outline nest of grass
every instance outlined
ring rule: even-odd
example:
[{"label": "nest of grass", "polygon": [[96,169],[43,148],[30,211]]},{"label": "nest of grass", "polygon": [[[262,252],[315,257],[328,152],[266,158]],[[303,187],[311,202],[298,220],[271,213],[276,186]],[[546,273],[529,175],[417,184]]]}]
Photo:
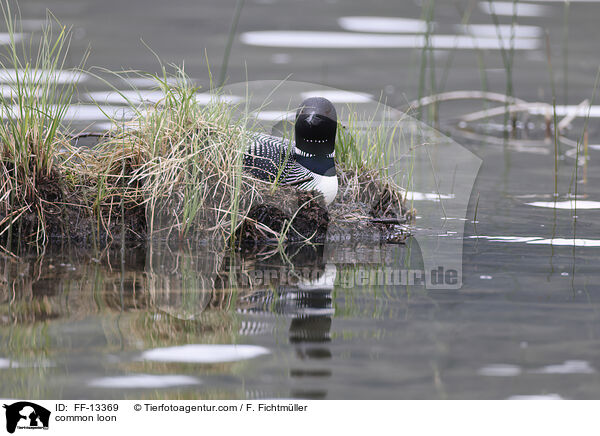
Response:
[{"label": "nest of grass", "polygon": [[332,226],[328,237],[333,241],[342,241],[350,239],[356,241],[377,240],[392,243],[402,243],[410,235],[407,225],[413,221],[415,216],[415,211],[407,208],[405,198],[405,191],[378,170],[364,170],[359,172],[342,164],[338,168],[339,191],[335,202],[330,208]]}]

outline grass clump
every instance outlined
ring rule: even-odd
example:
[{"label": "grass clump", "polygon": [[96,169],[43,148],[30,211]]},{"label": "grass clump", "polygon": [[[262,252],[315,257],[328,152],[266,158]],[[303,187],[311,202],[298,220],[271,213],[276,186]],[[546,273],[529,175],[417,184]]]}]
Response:
[{"label": "grass clump", "polygon": [[215,232],[227,238],[237,226],[239,216],[243,216],[251,200],[260,194],[260,188],[243,172],[242,163],[245,140],[244,125],[234,117],[233,108],[221,102],[217,95],[211,104],[204,106],[197,102],[197,90],[180,69],[176,86],[169,79],[153,76],[164,97],[146,112],[138,111],[137,118],[94,148],[86,158],[89,175],[96,175],[95,190],[98,194],[94,204],[102,225],[107,229],[111,227],[110,219],[118,214],[116,207],[123,198],[127,210],[144,210],[147,217],[147,231],[152,237],[183,238],[206,236],[207,232]]},{"label": "grass clump", "polygon": [[382,111],[383,121],[369,120],[365,123],[361,122],[354,111],[350,109],[347,125],[340,125],[336,141],[336,167],[340,187],[332,215],[337,219],[354,221],[366,218],[404,218],[408,212],[405,206],[405,190],[395,182],[397,174],[393,173],[395,164],[401,156],[396,156],[398,141],[404,141],[401,121],[388,121],[395,117],[385,107]]},{"label": "grass clump", "polygon": [[46,223],[49,214],[55,213],[53,205],[63,200],[60,184],[59,152],[65,140],[61,127],[73,95],[75,80],[66,80],[65,75],[78,74],[63,71],[70,39],[70,31],[59,23],[52,15],[48,14],[47,21],[38,41],[26,43],[16,27],[16,21],[7,3],[2,5],[2,10],[8,30],[9,40],[6,51],[0,58],[0,68],[7,84],[3,86],[0,98],[0,112],[3,119],[0,123],[0,172],[2,182],[0,186],[0,240],[10,249],[16,237],[20,240],[15,243],[31,243],[41,247],[47,240]]}]

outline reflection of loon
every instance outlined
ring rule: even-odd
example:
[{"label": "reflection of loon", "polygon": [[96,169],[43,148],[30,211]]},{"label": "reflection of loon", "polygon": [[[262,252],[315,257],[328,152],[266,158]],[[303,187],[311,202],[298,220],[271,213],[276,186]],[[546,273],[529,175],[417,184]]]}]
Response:
[{"label": "reflection of loon", "polygon": [[242,312],[247,313],[261,313],[270,312],[297,317],[320,316],[332,316],[336,310],[332,307],[331,293],[337,272],[335,264],[329,264],[313,278],[301,277],[295,285],[289,284],[277,287],[275,292],[269,288],[255,289],[251,295],[243,298],[246,307]]},{"label": "reflection of loon", "polygon": [[316,190],[322,194],[327,204],[331,203],[337,194],[338,184],[335,168],[334,154],[337,123],[337,116],[334,106],[325,98],[314,97],[304,100],[296,114],[295,129],[295,142],[291,143],[286,139],[265,134],[256,133],[251,136],[251,141],[244,159],[244,168],[255,177],[261,180],[276,181],[283,185],[292,185],[306,191]]},{"label": "reflection of loon", "polygon": [[[335,264],[326,264],[324,268],[320,267],[307,269],[312,273],[321,272],[313,278],[301,278],[295,286],[290,284],[257,290],[250,296],[244,298],[246,308],[243,312],[248,314],[257,313],[267,314],[273,312],[291,317],[291,321],[288,332],[290,344],[294,346],[297,358],[307,363],[296,362],[290,369],[290,378],[295,379],[302,378],[302,386],[291,390],[292,397],[311,398],[322,398],[327,396],[327,392],[320,381],[323,378],[332,376],[332,370],[323,361],[333,358],[328,344],[331,340],[330,332],[332,323],[332,317],[335,312],[332,297],[337,271]],[[315,360],[321,361],[318,367],[309,362]],[[311,380],[315,382],[311,388]]]}]

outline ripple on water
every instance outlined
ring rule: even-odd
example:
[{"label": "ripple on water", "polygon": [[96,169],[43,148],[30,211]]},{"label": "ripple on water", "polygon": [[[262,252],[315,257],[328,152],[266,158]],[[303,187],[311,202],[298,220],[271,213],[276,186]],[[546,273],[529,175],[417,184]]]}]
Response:
[{"label": "ripple on water", "polygon": [[[156,90],[127,90],[123,91],[103,91],[91,92],[86,95],[87,99],[100,103],[109,104],[155,104],[164,99],[165,95],[162,91]],[[196,95],[196,101],[202,105],[207,105],[211,103],[220,102],[230,104],[234,104],[243,100],[242,97],[225,95],[221,96],[207,93],[200,93]]]},{"label": "ripple on water", "polygon": [[427,24],[424,20],[398,17],[366,16],[347,16],[338,18],[338,25],[345,30],[359,32],[392,33],[425,33],[427,30]]},{"label": "ripple on water", "polygon": [[[136,111],[127,107],[122,106],[102,105],[94,105],[76,104],[68,106],[64,114],[63,119],[67,121],[97,121],[118,120],[130,120],[136,115]],[[13,117],[21,111],[18,106],[14,105],[1,115],[4,119]],[[56,113],[59,108],[56,106],[50,108],[50,113]],[[142,113],[145,111],[138,111]]]},{"label": "ripple on water", "polygon": [[373,101],[371,94],[359,92],[353,92],[338,90],[315,90],[301,93],[302,99],[313,97],[323,97],[328,99],[333,103],[367,103]]},{"label": "ripple on water", "polygon": [[568,3],[566,2],[573,3],[599,3],[600,1],[600,0],[527,0],[530,2],[544,2],[549,3],[553,2],[558,3]]},{"label": "ripple on water", "polygon": [[567,200],[563,201],[559,201],[555,202],[551,201],[541,201],[526,203],[525,204],[532,206],[539,207],[555,209],[566,209],[570,210],[579,209],[600,209],[600,201],[576,200]]},{"label": "ripple on water", "polygon": [[0,358],[0,369],[26,368],[46,368],[55,367],[54,363],[48,360],[41,359],[41,360],[21,362],[6,358]]},{"label": "ripple on water", "polygon": [[[129,86],[136,87],[140,87],[157,88],[158,83],[156,78],[152,77],[124,77],[120,79]],[[174,77],[166,77],[166,84],[173,86],[177,86],[182,84],[187,81]],[[165,83],[165,79],[161,77],[160,81]]]},{"label": "ripple on water", "polygon": [[[88,75],[82,72],[61,70],[54,71],[42,70],[37,70],[33,73],[30,69],[27,73],[32,80],[44,82],[52,81],[58,84],[77,83],[88,79]],[[25,70],[5,69],[0,69],[0,82],[9,83],[17,82],[17,78],[21,79],[26,74]]]},{"label": "ripple on water", "polygon": [[262,111],[256,112],[250,114],[259,120],[264,121],[272,121],[295,120],[295,112],[289,111]]},{"label": "ripple on water", "polygon": [[4,358],[0,358],[0,369],[14,368],[19,366],[17,363],[12,361],[12,360]]},{"label": "ripple on water", "polygon": [[159,348],[144,351],[141,356],[142,360],[166,362],[201,363],[216,363],[240,361],[255,358],[264,355],[270,354],[269,350],[263,347],[251,345],[202,344],[187,344],[189,345]]},{"label": "ripple on water", "polygon": [[165,388],[190,385],[197,385],[201,383],[200,380],[194,377],[182,375],[161,375],[139,374],[134,374],[122,376],[104,377],[93,379],[88,383],[89,386],[99,388],[127,388],[131,389],[140,388],[144,389],[153,388]]},{"label": "ripple on water", "polygon": [[554,393],[549,393],[551,394],[537,395],[517,395],[506,398],[509,400],[562,400],[566,399],[564,398],[558,394]]},{"label": "ripple on water", "polygon": [[[11,41],[11,37],[10,33],[0,32],[0,45],[6,45],[10,43]],[[23,38],[24,34],[20,33],[14,33],[12,37],[13,38],[15,42],[20,42]]]},{"label": "ripple on water", "polygon": [[531,371],[535,373],[546,374],[592,374],[596,372],[589,362],[580,360],[567,360],[561,364],[551,365],[545,366],[541,368]]},{"label": "ripple on water", "polygon": [[129,108],[121,106],[105,105],[80,105],[78,104],[69,106],[64,116],[64,120],[81,121],[89,121],[113,119],[118,120],[128,120],[134,118],[137,112]]},{"label": "ripple on water", "polygon": [[428,42],[423,35],[385,35],[370,33],[330,32],[306,31],[253,31],[244,33],[239,37],[243,43],[248,45],[272,47],[319,48],[337,48],[341,49],[364,48],[421,48],[428,46],[434,49],[483,49],[494,50],[507,49],[511,46],[517,50],[534,50],[540,47],[540,40],[532,38],[516,38],[511,41],[497,38],[481,38],[464,35],[431,35]]},{"label": "ripple on water", "polygon": [[465,25],[461,24],[456,26],[457,30],[469,35],[486,38],[497,38],[499,34],[501,38],[510,38],[514,37],[519,38],[535,38],[543,36],[543,29],[537,26],[501,24],[497,26],[493,24],[471,24]]},{"label": "ripple on water", "polygon": [[[17,95],[18,91],[15,89],[15,85],[1,84],[0,85],[0,94],[2,97],[9,98],[13,98]],[[39,89],[35,89],[28,92],[28,95],[31,95],[40,96],[41,93]]]},{"label": "ripple on water", "polygon": [[509,364],[491,364],[483,367],[479,369],[477,373],[482,376],[503,377],[512,377],[520,375],[523,372],[520,366]]},{"label": "ripple on water", "polygon": [[486,0],[478,2],[479,9],[485,13],[498,15],[509,16],[516,15],[520,17],[528,16],[531,17],[539,17],[545,15],[549,12],[549,8],[544,6],[534,4],[503,1],[498,1],[490,2]]},{"label": "ripple on water", "polygon": [[[559,105],[552,109],[552,114],[556,113],[556,116],[560,117],[569,116],[574,116],[583,118],[587,117],[594,118],[600,118],[600,105],[593,105],[589,106],[583,105]],[[548,115],[548,107],[541,105],[539,106],[533,106],[528,108],[528,112],[533,115],[540,115],[544,116]]]},{"label": "ripple on water", "polygon": [[271,62],[282,65],[289,64],[292,60],[292,56],[286,53],[276,53],[271,56]]},{"label": "ripple on water", "polygon": [[411,191],[406,191],[406,200],[409,201],[434,201],[434,202],[447,199],[452,199],[456,198],[454,194],[444,194],[432,192],[433,193],[426,193]]},{"label": "ripple on water", "polygon": [[506,236],[490,236],[477,235],[468,237],[471,239],[485,239],[493,242],[516,243],[520,243],[544,245],[565,246],[592,247],[600,247],[600,240],[596,239],[564,238],[559,238],[547,239],[540,237],[528,237]]}]

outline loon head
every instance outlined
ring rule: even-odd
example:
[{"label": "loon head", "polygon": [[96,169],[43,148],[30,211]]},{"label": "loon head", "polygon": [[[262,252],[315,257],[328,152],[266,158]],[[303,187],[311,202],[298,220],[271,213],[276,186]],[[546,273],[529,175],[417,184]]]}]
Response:
[{"label": "loon head", "polygon": [[329,100],[321,97],[312,97],[304,100],[297,111],[295,123],[295,143],[297,148],[304,154],[318,157],[325,157],[332,156],[335,148],[335,142],[337,126],[337,116],[335,108]]}]

